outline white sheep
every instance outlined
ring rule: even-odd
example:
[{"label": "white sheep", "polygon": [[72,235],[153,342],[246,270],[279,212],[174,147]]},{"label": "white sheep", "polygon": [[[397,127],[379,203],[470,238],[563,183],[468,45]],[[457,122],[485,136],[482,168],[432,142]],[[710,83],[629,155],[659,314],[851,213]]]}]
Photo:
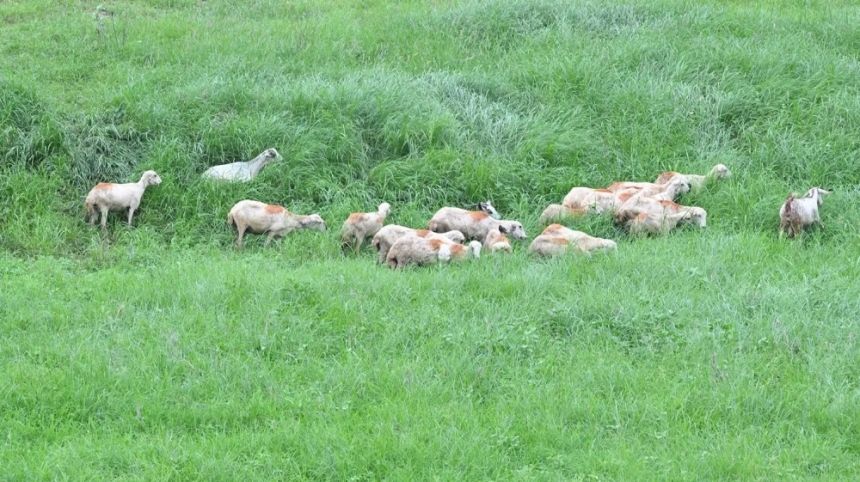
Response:
[{"label": "white sheep", "polygon": [[213,166],[206,170],[201,176],[204,178],[223,181],[238,182],[248,182],[255,178],[264,167],[271,162],[281,159],[281,157],[277,150],[273,148],[269,148],[250,161],[244,162],[237,162],[226,164]]},{"label": "white sheep", "polygon": [[477,241],[473,241],[466,246],[438,238],[424,238],[412,235],[407,235],[398,239],[389,249],[386,259],[387,265],[392,268],[401,268],[410,264],[421,266],[440,262],[459,261],[471,258],[479,258],[482,244]]},{"label": "white sheep", "polygon": [[96,218],[101,214],[101,228],[106,229],[107,216],[109,211],[115,211],[128,210],[128,225],[132,224],[133,216],[140,204],[143,195],[147,187],[161,184],[161,179],[155,171],[149,170],[144,172],[139,181],[135,183],[116,184],[112,183],[99,183],[89,191],[85,199],[85,207],[87,212],[89,225],[94,225]]},{"label": "white sheep", "polygon": [[526,239],[526,234],[522,224],[516,221],[492,219],[487,213],[480,211],[468,211],[463,209],[451,207],[444,207],[435,213],[428,224],[430,230],[439,233],[454,230],[460,231],[469,239],[484,241],[489,231],[499,226],[504,226],[505,230],[515,239]]},{"label": "white sheep", "polygon": [[299,215],[290,212],[280,205],[272,205],[252,200],[244,200],[234,204],[227,217],[227,224],[235,226],[237,230],[237,247],[242,248],[244,235],[246,231],[257,234],[269,233],[264,245],[268,246],[274,237],[282,237],[292,231],[300,229],[309,229],[322,231],[326,229],[324,221],[318,214],[306,215]]},{"label": "white sheep", "polygon": [[455,243],[461,243],[465,241],[465,236],[459,231],[453,230],[443,233],[437,233],[424,229],[415,229],[393,224],[389,224],[382,227],[374,236],[371,243],[378,251],[380,264],[385,263],[389,249],[400,238],[408,235],[412,235],[424,238],[436,238],[446,240]]},{"label": "white sheep", "polygon": [[562,205],[575,210],[599,214],[615,210],[617,201],[614,193],[607,189],[597,189],[586,187],[573,187],[562,200]]},{"label": "white sheep", "polygon": [[489,200],[482,202],[477,204],[478,210],[486,213],[494,219],[501,219],[501,217],[497,210],[494,207]]},{"label": "white sheep", "polygon": [[807,227],[816,224],[821,225],[819,209],[823,202],[823,197],[831,193],[818,187],[814,187],[808,191],[803,197],[796,197],[792,192],[779,209],[780,225],[780,235],[786,234],[790,237],[794,237]]},{"label": "white sheep", "polygon": [[612,251],[617,249],[616,241],[591,236],[583,232],[572,230],[558,224],[551,224],[538,236],[532,242],[529,247],[529,252],[535,254],[543,256],[554,256],[571,252],[576,252],[587,254],[603,251]]},{"label": "white sheep", "polygon": [[732,174],[728,167],[723,164],[716,164],[706,175],[684,174],[672,171],[662,172],[654,182],[658,184],[664,184],[675,178],[682,178],[687,180],[690,184],[693,191],[697,191],[704,187],[708,182],[721,180],[730,178]]},{"label": "white sheep", "polygon": [[352,246],[357,254],[366,239],[375,235],[383,226],[386,218],[390,212],[390,204],[383,202],[378,207],[377,212],[365,213],[351,213],[343,225],[341,233],[342,247],[345,249]]}]

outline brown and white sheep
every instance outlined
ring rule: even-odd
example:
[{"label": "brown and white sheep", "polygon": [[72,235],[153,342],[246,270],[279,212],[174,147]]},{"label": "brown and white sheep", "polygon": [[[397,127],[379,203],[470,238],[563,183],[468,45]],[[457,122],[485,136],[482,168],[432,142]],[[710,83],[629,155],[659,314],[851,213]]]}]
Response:
[{"label": "brown and white sheep", "polygon": [[616,241],[591,236],[583,232],[572,230],[558,224],[551,224],[538,236],[532,242],[529,247],[529,252],[540,256],[554,256],[571,252],[577,252],[587,254],[603,251],[611,251],[617,249]]},{"label": "brown and white sheep", "polygon": [[322,231],[326,229],[324,221],[318,214],[300,215],[289,212],[283,206],[268,204],[253,200],[244,200],[234,204],[227,217],[227,224],[235,226],[237,230],[237,247],[242,249],[244,235],[246,231],[257,234],[269,233],[264,244],[268,246],[274,237],[282,237],[294,230],[307,229]]},{"label": "brown and white sheep", "polygon": [[706,183],[730,178],[732,174],[728,167],[723,164],[716,164],[706,175],[686,174],[682,174],[677,172],[669,171],[661,173],[655,181],[658,184],[664,184],[673,179],[680,178],[686,179],[690,183],[692,191],[697,191],[704,187]]},{"label": "brown and white sheep", "polygon": [[615,209],[617,202],[615,193],[607,189],[597,189],[585,187],[573,187],[562,200],[562,205],[565,207],[586,212],[599,214],[612,211]]},{"label": "brown and white sheep", "polygon": [[503,226],[509,235],[515,239],[526,239],[526,234],[522,224],[516,221],[494,219],[482,211],[468,211],[463,209],[451,207],[444,207],[435,213],[428,224],[430,230],[439,233],[454,230],[462,232],[468,239],[484,241],[488,233],[499,226]]},{"label": "brown and white sheep", "polygon": [[385,263],[389,249],[396,241],[402,237],[410,235],[425,238],[435,238],[449,241],[453,243],[461,243],[465,241],[465,236],[459,231],[454,230],[443,233],[437,233],[424,229],[414,229],[394,224],[390,224],[382,227],[374,236],[371,243],[378,251],[380,264]]},{"label": "brown and white sheep", "polygon": [[707,214],[705,210],[699,207],[683,206],[668,200],[659,200],[651,198],[641,198],[634,202],[626,203],[615,213],[615,222],[627,229],[632,234],[665,234],[680,224],[691,224],[701,227],[705,227],[707,222]]},{"label": "brown and white sheep", "polygon": [[792,192],[779,209],[780,225],[780,235],[786,234],[790,237],[794,237],[807,227],[816,224],[821,225],[819,209],[823,202],[823,197],[831,193],[818,187],[814,187],[808,191],[803,197],[796,197]]},{"label": "brown and white sheep", "polygon": [[96,218],[101,214],[101,228],[106,229],[107,216],[109,211],[115,211],[128,210],[127,218],[128,224],[132,224],[133,216],[140,204],[143,195],[147,187],[161,184],[161,179],[155,171],[149,170],[144,172],[138,182],[118,184],[110,183],[99,183],[89,191],[85,199],[85,205],[89,224],[94,225]]},{"label": "brown and white sheep", "polygon": [[574,208],[565,206],[561,204],[550,204],[542,213],[539,219],[539,223],[543,225],[564,221],[573,218],[582,216],[588,212],[588,208]]},{"label": "brown and white sheep", "polygon": [[357,253],[366,239],[373,236],[383,227],[385,220],[390,212],[390,203],[383,202],[378,207],[377,212],[361,213],[362,212],[351,213],[343,225],[341,233],[342,244],[342,248],[346,249],[351,246]]},{"label": "brown and white sheep", "polygon": [[386,264],[392,268],[400,268],[411,264],[421,266],[440,262],[459,261],[471,258],[479,258],[481,249],[481,243],[477,241],[470,242],[468,246],[437,238],[424,238],[412,235],[407,235],[398,239],[389,249],[386,259]]},{"label": "brown and white sheep", "polygon": [[507,231],[503,225],[499,225],[489,231],[486,236],[483,245],[485,249],[492,253],[499,252],[505,252],[509,253],[512,252],[512,247],[510,241],[506,235]]}]

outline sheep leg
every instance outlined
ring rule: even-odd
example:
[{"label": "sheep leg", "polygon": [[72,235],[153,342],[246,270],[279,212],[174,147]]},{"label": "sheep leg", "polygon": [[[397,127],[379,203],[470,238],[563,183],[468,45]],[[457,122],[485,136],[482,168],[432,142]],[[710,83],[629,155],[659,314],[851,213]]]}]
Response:
[{"label": "sheep leg", "polygon": [[237,234],[237,242],[236,240],[237,248],[239,249],[243,248],[243,239],[247,226],[240,222],[236,222]]},{"label": "sheep leg", "polygon": [[265,247],[268,247],[273,239],[278,233],[271,231],[268,235],[264,244]]},{"label": "sheep leg", "polygon": [[354,250],[356,255],[359,254],[363,241],[363,238],[361,237],[356,236],[355,241]]},{"label": "sheep leg", "polygon": [[135,210],[135,208],[133,207],[129,207],[128,212],[128,225],[131,226],[132,226],[132,221]]},{"label": "sheep leg", "polygon": [[108,213],[109,210],[107,206],[99,206],[101,217],[101,228],[102,230],[106,230],[106,225]]}]

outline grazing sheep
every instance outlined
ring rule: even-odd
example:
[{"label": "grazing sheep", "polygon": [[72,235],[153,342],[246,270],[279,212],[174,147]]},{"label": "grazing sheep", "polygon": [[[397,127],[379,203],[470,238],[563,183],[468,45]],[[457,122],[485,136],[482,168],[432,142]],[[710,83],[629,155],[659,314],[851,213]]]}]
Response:
[{"label": "grazing sheep", "polygon": [[506,235],[507,231],[503,225],[499,225],[489,231],[486,236],[483,245],[492,253],[503,251],[508,253],[512,252],[512,247],[510,242]]},{"label": "grazing sheep", "polygon": [[410,264],[421,266],[439,262],[460,261],[469,258],[480,258],[481,243],[476,241],[471,242],[466,246],[437,238],[426,238],[410,235],[406,235],[397,240],[388,251],[386,262],[390,268],[400,268]]},{"label": "grazing sheep", "polygon": [[632,193],[636,196],[643,197],[651,197],[657,199],[670,200],[674,200],[682,194],[690,192],[691,188],[691,184],[689,180],[684,177],[676,177],[663,184],[638,182],[615,182],[606,189],[617,194],[616,196],[623,192]]},{"label": "grazing sheep", "polygon": [[728,167],[723,164],[716,164],[707,175],[686,174],[682,174],[673,171],[669,171],[661,173],[654,183],[660,184],[664,184],[675,178],[682,178],[687,180],[691,185],[692,191],[699,191],[707,182],[721,180],[729,178],[732,174]]},{"label": "grazing sheep", "polygon": [[237,232],[237,247],[242,249],[244,235],[246,230],[256,234],[268,233],[264,246],[268,246],[274,237],[282,237],[292,231],[300,229],[309,229],[322,231],[326,229],[324,221],[318,214],[306,215],[299,215],[290,212],[280,205],[272,205],[252,200],[244,200],[235,204],[227,216],[227,224],[236,226]]},{"label": "grazing sheep", "polygon": [[379,263],[385,263],[389,249],[400,238],[408,235],[412,235],[424,238],[433,238],[445,240],[455,243],[461,243],[465,241],[465,236],[459,231],[454,230],[443,233],[437,233],[424,229],[414,229],[398,225],[390,224],[381,228],[374,236],[371,243],[378,251],[379,255]]},{"label": "grazing sheep", "polygon": [[366,238],[374,236],[383,226],[386,218],[390,212],[390,205],[384,202],[378,206],[377,212],[365,213],[351,213],[343,225],[341,233],[342,243],[342,248],[346,249],[351,245],[357,254]]},{"label": "grazing sheep", "polygon": [[818,187],[814,187],[808,191],[803,197],[797,197],[791,192],[779,210],[780,222],[780,235],[787,234],[791,239],[807,227],[816,224],[821,225],[819,209],[823,202],[823,197],[831,193]]},{"label": "grazing sheep", "polygon": [[273,148],[268,148],[251,161],[243,162],[236,162],[227,164],[212,166],[203,173],[202,177],[216,180],[236,182],[248,182],[255,178],[259,173],[268,163],[281,159],[281,157],[277,150]]},{"label": "grazing sheep", "polygon": [[444,207],[438,211],[431,219],[428,224],[430,230],[439,233],[454,230],[460,231],[469,239],[484,241],[489,231],[499,226],[504,226],[505,230],[515,239],[526,239],[526,234],[521,223],[514,221],[493,219],[486,213],[482,211],[468,211],[460,208]]},{"label": "grazing sheep", "polygon": [[699,227],[706,227],[707,215],[705,210],[699,207],[682,206],[669,200],[659,200],[651,198],[641,198],[633,203],[627,203],[615,213],[615,222],[624,227],[632,234],[663,234],[673,229],[680,224],[693,224]]},{"label": "grazing sheep", "polygon": [[532,242],[529,247],[529,252],[535,254],[543,256],[554,256],[570,252],[576,252],[587,254],[602,251],[611,251],[617,249],[616,241],[591,236],[583,232],[572,230],[558,224],[551,224],[538,236]]},{"label": "grazing sheep", "polygon": [[569,219],[581,216],[587,213],[588,209],[586,208],[573,208],[565,206],[561,204],[550,204],[542,213],[539,219],[539,223],[544,225]]},{"label": "grazing sheep", "polygon": [[99,183],[86,195],[85,204],[89,224],[94,225],[96,218],[101,214],[101,229],[106,229],[107,216],[109,211],[128,210],[128,225],[132,224],[133,216],[140,204],[143,195],[147,187],[161,184],[161,179],[155,171],[149,170],[144,172],[139,181],[135,183],[114,184],[110,183]]}]

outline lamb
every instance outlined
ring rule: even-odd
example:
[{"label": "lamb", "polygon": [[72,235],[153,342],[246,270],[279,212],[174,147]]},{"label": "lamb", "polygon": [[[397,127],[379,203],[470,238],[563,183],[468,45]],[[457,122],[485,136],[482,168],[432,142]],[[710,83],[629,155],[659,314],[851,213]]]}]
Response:
[{"label": "lamb", "polygon": [[521,223],[509,220],[498,220],[491,218],[489,214],[482,211],[468,211],[463,209],[451,207],[443,207],[431,219],[428,224],[430,230],[439,233],[454,230],[462,232],[468,239],[484,241],[489,232],[499,226],[504,226],[505,230],[515,239],[526,239],[526,234]]},{"label": "lamb", "polygon": [[488,199],[487,201],[481,202],[477,204],[478,210],[486,213],[494,219],[501,219],[501,217],[497,210],[494,207]]},{"label": "lamb", "polygon": [[412,264],[420,266],[432,264],[438,262],[460,261],[470,258],[479,258],[482,244],[477,241],[470,242],[468,246],[447,241],[437,238],[426,238],[410,235],[406,235],[397,240],[389,249],[386,259],[387,265],[392,268],[401,268],[407,265]]},{"label": "lamb", "polygon": [[503,225],[499,225],[489,231],[485,238],[483,245],[492,253],[499,252],[505,252],[509,253],[512,252],[512,247],[510,242],[506,235],[507,231]]},{"label": "lamb", "polygon": [[238,182],[247,182],[253,180],[261,171],[265,166],[271,162],[282,159],[277,150],[273,148],[269,148],[250,161],[244,162],[237,162],[226,164],[213,166],[206,170],[202,175],[203,178],[223,181]]},{"label": "lamb", "polygon": [[550,204],[542,213],[539,219],[539,223],[543,225],[566,220],[572,218],[582,216],[588,212],[588,208],[574,208],[565,206],[561,204]]},{"label": "lamb", "polygon": [[598,214],[614,210],[616,206],[616,198],[615,193],[607,189],[596,189],[585,187],[573,187],[563,199],[562,204],[565,207],[586,212],[592,212]]},{"label": "lamb", "polygon": [[640,198],[635,202],[626,204],[615,213],[615,222],[624,227],[632,234],[662,234],[674,229],[678,224],[687,223],[702,227],[706,227],[707,214],[705,210],[699,207],[682,206],[669,200],[659,200],[651,198]]},{"label": "lamb", "polygon": [[706,183],[730,178],[732,174],[728,167],[723,164],[716,164],[707,175],[686,174],[682,174],[672,171],[662,172],[654,182],[658,184],[664,184],[673,179],[680,178],[685,179],[691,184],[691,188],[694,192],[700,190]]},{"label": "lamb", "polygon": [[237,232],[237,247],[242,248],[245,231],[258,234],[269,233],[264,246],[268,246],[274,237],[282,237],[292,231],[300,229],[309,229],[322,231],[326,229],[324,221],[318,214],[306,215],[299,215],[290,212],[280,205],[272,205],[252,200],[242,200],[234,205],[227,216],[227,224],[236,226]]},{"label": "lamb", "polygon": [[454,230],[443,233],[437,233],[424,229],[414,229],[398,225],[390,224],[382,227],[374,236],[371,243],[378,251],[380,264],[385,263],[389,249],[399,238],[409,235],[413,235],[424,238],[433,238],[445,240],[455,243],[461,243],[465,241],[465,236],[459,231]]},{"label": "lamb", "polygon": [[390,204],[384,202],[378,206],[377,212],[365,213],[351,213],[343,225],[341,233],[342,243],[342,248],[347,249],[351,244],[357,254],[366,239],[375,235],[383,226],[386,218],[390,212]]},{"label": "lamb", "polygon": [[603,251],[612,251],[617,249],[617,243],[612,240],[594,237],[580,231],[576,231],[557,224],[551,224],[540,235],[535,238],[529,247],[529,252],[541,256],[554,256],[572,252],[587,254]]},{"label": "lamb", "polygon": [[161,179],[155,171],[149,170],[143,173],[139,181],[135,183],[114,184],[110,183],[99,183],[89,191],[85,199],[85,205],[89,224],[94,225],[96,218],[101,214],[101,228],[105,231],[108,212],[128,209],[127,217],[129,226],[131,226],[134,213],[139,206],[143,195],[147,187],[161,184]]},{"label": "lamb", "polygon": [[779,210],[780,224],[780,236],[787,234],[791,239],[807,227],[816,224],[821,226],[821,222],[819,212],[819,208],[823,202],[823,197],[831,193],[818,187],[813,187],[802,197],[797,197],[791,192]]}]

